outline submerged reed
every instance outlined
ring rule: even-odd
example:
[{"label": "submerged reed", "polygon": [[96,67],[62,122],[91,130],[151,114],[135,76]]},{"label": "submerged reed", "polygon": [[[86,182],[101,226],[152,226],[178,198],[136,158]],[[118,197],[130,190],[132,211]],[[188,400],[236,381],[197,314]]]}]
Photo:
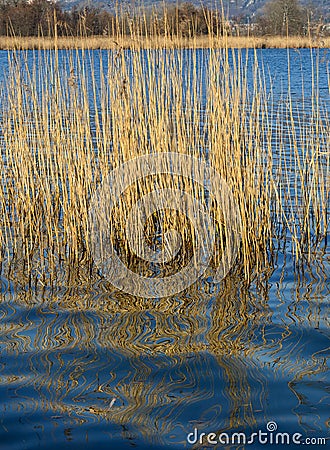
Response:
[{"label": "submerged reed", "polygon": [[[314,260],[313,253],[324,247],[329,225],[328,213],[330,184],[329,119],[326,107],[321,102],[318,89],[318,59],[314,68],[310,115],[296,108],[290,91],[282,103],[276,100],[264,68],[255,51],[244,52],[216,48],[215,37],[209,36],[208,49],[196,51],[158,49],[141,49],[138,44],[126,51],[120,47],[103,53],[81,50],[24,53],[20,51],[8,51],[9,69],[0,91],[1,123],[0,243],[3,261],[2,269],[9,277],[19,273],[25,283],[51,285],[60,279],[68,283],[77,282],[82,274],[95,273],[89,241],[88,211],[93,194],[112,169],[137,156],[160,152],[178,152],[208,160],[230,187],[242,217],[241,246],[237,261],[247,282],[270,268],[274,249],[289,241],[297,263]],[[153,270],[136,257],[128,246],[125,231],[129,210],[145,195],[154,190],[179,188],[205,202],[205,193],[192,180],[171,175],[159,176],[139,180],[126,191],[115,210],[110,224],[118,252],[127,266],[146,276],[155,276]],[[194,255],[194,231],[185,215],[169,210],[151,215],[145,226],[145,238],[149,245],[166,251],[165,232],[174,227],[182,237],[181,254],[171,262],[177,268]],[[226,245],[226,231],[223,225],[223,211],[211,203],[211,215],[217,231],[217,242],[211,266],[216,266]],[[172,273],[171,263],[158,266],[162,276]],[[132,36],[137,43],[140,30],[133,30]],[[169,42],[171,36],[164,36],[163,43]]]}]

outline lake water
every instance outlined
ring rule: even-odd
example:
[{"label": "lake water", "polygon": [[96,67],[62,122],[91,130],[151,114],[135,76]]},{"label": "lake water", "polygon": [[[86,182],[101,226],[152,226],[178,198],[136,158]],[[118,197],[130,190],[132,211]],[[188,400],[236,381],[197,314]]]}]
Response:
[{"label": "lake water", "polygon": [[[330,239],[316,255],[312,265],[296,266],[289,248],[277,251],[273,269],[262,283],[246,288],[238,272],[219,285],[213,285],[202,279],[174,298],[149,300],[136,298],[117,291],[101,280],[91,285],[79,279],[69,287],[60,285],[47,289],[25,289],[18,280],[2,277],[0,311],[0,450],[30,449],[121,449],[242,448],[261,449],[270,446],[255,438],[253,443],[244,445],[220,443],[235,432],[245,433],[247,441],[253,433],[267,433],[267,439],[275,439],[276,431],[289,433],[290,445],[272,445],[276,448],[296,447],[292,437],[297,432],[301,443],[307,444],[306,439],[324,437],[329,438],[329,376],[327,362],[329,343],[328,312],[330,297]],[[290,50],[291,72],[291,94],[298,111],[309,116],[313,113],[310,98],[313,89],[310,50]],[[288,91],[287,78],[287,50],[257,50],[264,63],[265,72],[271,72],[273,83],[269,81],[268,88],[278,103],[286,101]],[[329,50],[322,49],[313,53],[314,60],[319,59],[318,87],[321,101],[320,111],[326,115],[329,110]],[[217,445],[196,442],[196,433],[216,433]],[[0,52],[0,61],[3,78],[8,66],[6,52]],[[312,448],[327,448],[319,443]],[[303,82],[305,97],[301,96]]]}]

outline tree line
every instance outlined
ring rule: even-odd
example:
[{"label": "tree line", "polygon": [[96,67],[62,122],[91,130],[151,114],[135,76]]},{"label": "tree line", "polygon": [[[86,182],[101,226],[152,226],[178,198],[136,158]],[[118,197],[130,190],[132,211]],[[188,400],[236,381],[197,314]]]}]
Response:
[{"label": "tree line", "polygon": [[[134,28],[143,34],[164,34],[190,37],[212,33],[221,33],[225,30],[238,33],[239,27],[237,23],[223,19],[220,12],[203,7],[197,7],[190,3],[180,3],[141,14],[129,12],[114,14],[94,6],[74,8],[70,11],[63,10],[58,2],[51,0],[3,0],[0,4],[0,35],[31,36],[53,36],[55,28],[58,36],[103,35],[116,36],[118,32],[129,35]],[[285,35],[289,34],[306,34],[312,19],[312,14],[300,6],[297,0],[271,0],[264,9],[263,13],[256,18],[249,32],[253,34]],[[246,28],[242,26],[241,35]]]},{"label": "tree line", "polygon": [[125,12],[114,14],[94,6],[88,6],[80,8],[74,8],[70,11],[63,10],[58,2],[50,0],[7,0],[0,3],[0,35],[31,36],[53,36],[56,22],[56,32],[58,36],[103,35],[115,36],[118,32],[129,35],[133,28],[143,34],[164,34],[186,36],[205,35],[211,32],[217,32],[221,23],[219,13],[202,7],[196,7],[190,3],[168,7],[142,15]]},{"label": "tree line", "polygon": [[313,19],[313,10],[311,7],[307,8],[302,7],[297,0],[274,0],[267,3],[264,8],[263,14],[259,15],[256,20],[256,30],[259,34],[266,35],[279,35],[283,36],[290,35],[305,35],[309,32]]}]

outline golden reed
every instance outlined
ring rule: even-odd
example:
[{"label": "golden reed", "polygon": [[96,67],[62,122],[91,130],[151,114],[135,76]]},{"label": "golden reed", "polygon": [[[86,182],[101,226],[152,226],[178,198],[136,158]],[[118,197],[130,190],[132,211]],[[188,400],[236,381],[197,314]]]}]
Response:
[{"label": "golden reed", "polygon": [[[80,271],[93,271],[93,260],[88,241],[89,231],[88,215],[90,200],[100,183],[112,169],[139,155],[167,151],[207,158],[229,186],[238,205],[242,221],[242,239],[238,262],[247,281],[269,269],[274,248],[289,239],[296,260],[313,260],[313,252],[322,249],[328,228],[330,155],[329,150],[329,117],[320,97],[317,83],[320,60],[313,60],[313,78],[310,116],[306,118],[305,112],[296,108],[290,90],[290,78],[288,73],[289,92],[285,102],[278,102],[266,85],[268,75],[254,48],[247,52],[230,50],[235,38],[210,35],[202,39],[190,39],[188,48],[204,50],[186,53],[184,41],[169,35],[161,36],[157,33],[143,42],[142,29],[132,29],[129,39],[119,31],[115,44],[108,38],[91,38],[78,40],[74,38],[48,40],[18,39],[3,41],[6,48],[39,48],[33,54],[18,50],[8,51],[9,70],[1,87],[1,129],[0,240],[5,273],[19,273],[29,283],[51,284],[61,276],[68,282]],[[182,189],[204,200],[204,196],[190,179],[151,176],[132,186],[123,196],[112,217],[111,224],[120,255],[127,264],[147,275],[150,268],[139,263],[126,245],[125,232],[128,211],[144,195],[156,188]],[[154,234],[174,227],[182,236],[182,259],[175,264],[183,263],[194,254],[194,234],[185,216],[170,210],[152,217],[145,225],[146,240],[152,244]],[[211,209],[219,240],[212,263],[215,267],[224,250],[222,213],[214,203]],[[112,50],[102,53],[89,50],[103,46]],[[248,46],[257,47],[257,39],[253,38]],[[158,49],[173,47],[178,50],[166,52]],[[42,48],[54,48],[53,52],[43,52]],[[167,266],[163,268],[164,275],[170,270]],[[248,73],[252,61],[252,77]],[[305,98],[304,87],[300,97]],[[73,50],[60,51],[61,47]]]}]

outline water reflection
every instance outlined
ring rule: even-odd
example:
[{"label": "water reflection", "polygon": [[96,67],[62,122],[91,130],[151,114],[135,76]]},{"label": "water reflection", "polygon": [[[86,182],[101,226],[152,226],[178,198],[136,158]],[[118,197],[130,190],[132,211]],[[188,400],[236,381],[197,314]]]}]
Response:
[{"label": "water reflection", "polygon": [[[217,288],[202,281],[175,298],[148,301],[109,291],[109,285],[103,281],[96,284],[84,282],[70,289],[44,290],[40,287],[26,291],[16,283],[3,282],[1,305],[1,373],[0,378],[2,434],[19,443],[25,440],[31,449],[38,438],[61,429],[62,439],[80,443],[90,436],[103,436],[101,442],[123,442],[118,448],[125,448],[125,442],[152,448],[159,446],[184,447],[186,436],[195,426],[205,432],[241,429],[252,430],[264,425],[269,418],[277,419],[283,429],[307,433],[326,430],[326,350],[328,343],[326,332],[326,309],[329,297],[329,258],[318,258],[314,264],[294,271],[289,258],[284,262],[280,254],[278,260],[279,268],[265,278],[264,282],[248,290],[241,281],[240,273],[232,274]],[[48,448],[56,448],[58,436],[48,441]],[[35,430],[39,422],[45,428]],[[287,276],[296,273],[296,280]]]}]

